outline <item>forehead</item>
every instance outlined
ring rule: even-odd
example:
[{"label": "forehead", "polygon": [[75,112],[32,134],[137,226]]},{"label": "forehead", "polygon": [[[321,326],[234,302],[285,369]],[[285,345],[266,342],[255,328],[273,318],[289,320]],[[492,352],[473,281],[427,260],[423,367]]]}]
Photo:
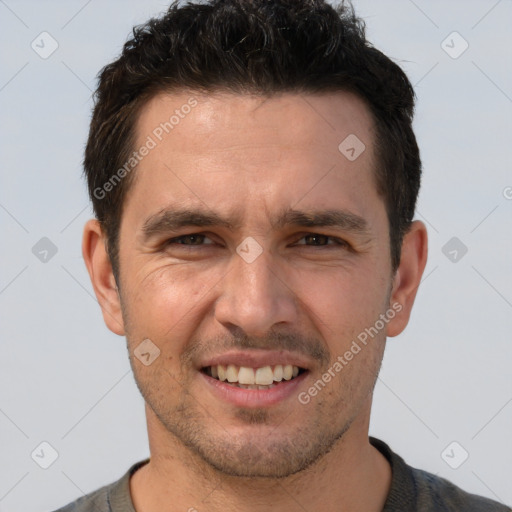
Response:
[{"label": "forehead", "polygon": [[377,197],[373,177],[375,162],[373,152],[374,126],[370,112],[363,100],[349,92],[310,94],[286,93],[269,97],[224,93],[203,94],[182,91],[174,93],[157,94],[142,107],[136,127],[136,150],[139,154],[144,146],[151,147],[137,165],[131,196],[140,199],[152,197],[145,210],[164,208],[173,203],[183,205],[198,204],[217,211],[230,209],[240,211],[249,207],[270,211],[275,206],[281,210],[299,203],[307,208],[308,203],[330,202],[332,207],[340,206],[355,209],[359,215]]},{"label": "forehead", "polygon": [[147,135],[152,135],[158,143],[172,144],[172,136],[179,136],[181,150],[198,150],[198,137],[206,137],[204,149],[213,145],[219,149],[234,147],[237,142],[248,143],[260,141],[271,142],[282,147],[299,146],[302,141],[309,141],[325,148],[330,156],[336,159],[339,155],[338,145],[347,136],[352,134],[371,144],[373,137],[373,120],[365,102],[355,94],[345,91],[317,94],[280,93],[270,97],[245,94],[235,94],[218,91],[210,94],[183,91],[172,93],[161,93],[148,100],[141,110],[136,128],[139,144]]}]

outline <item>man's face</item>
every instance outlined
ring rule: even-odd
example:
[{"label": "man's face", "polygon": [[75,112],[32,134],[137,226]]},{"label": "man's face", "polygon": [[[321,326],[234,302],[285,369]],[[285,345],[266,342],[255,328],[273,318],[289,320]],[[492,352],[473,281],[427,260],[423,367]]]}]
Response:
[{"label": "man's face", "polygon": [[[143,109],[137,125],[137,149],[148,142],[148,135],[157,143],[138,164],[134,181],[126,197],[120,231],[120,289],[124,327],[135,377],[148,406],[151,424],[171,440],[178,441],[215,468],[236,476],[286,476],[305,468],[328,451],[348,429],[362,428],[368,417],[372,393],[384,349],[386,328],[380,329],[341,369],[333,364],[348,351],[359,334],[371,327],[389,309],[392,284],[388,221],[383,201],[376,191],[373,123],[365,103],[350,93],[299,96],[292,93],[265,99],[243,95],[219,94],[204,96],[182,93],[155,96]],[[160,355],[147,367],[133,353],[146,338],[160,350]],[[352,133],[367,147],[354,161],[362,146],[341,150],[337,147]],[[219,380],[224,368],[230,380],[257,381],[254,389]],[[308,391],[331,368],[331,379],[312,396]],[[157,129],[178,110],[181,114],[167,134]],[[301,369],[298,376],[287,381],[287,364]]]}]

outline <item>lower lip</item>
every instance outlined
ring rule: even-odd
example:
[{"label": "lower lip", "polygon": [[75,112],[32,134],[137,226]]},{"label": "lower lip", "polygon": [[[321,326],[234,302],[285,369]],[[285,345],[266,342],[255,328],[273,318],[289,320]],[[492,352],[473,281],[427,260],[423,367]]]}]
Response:
[{"label": "lower lip", "polygon": [[306,371],[296,377],[288,381],[284,380],[278,383],[274,383],[273,387],[265,390],[255,389],[247,389],[236,387],[209,376],[200,371],[201,376],[212,391],[214,395],[227,402],[239,407],[253,408],[270,406],[283,401],[291,396],[297,396],[297,389],[307,376],[308,372]]}]

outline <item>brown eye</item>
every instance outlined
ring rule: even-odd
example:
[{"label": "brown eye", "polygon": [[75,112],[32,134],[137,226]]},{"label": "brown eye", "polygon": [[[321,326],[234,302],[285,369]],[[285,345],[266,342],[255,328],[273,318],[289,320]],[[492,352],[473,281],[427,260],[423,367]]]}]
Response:
[{"label": "brown eye", "polygon": [[342,246],[347,245],[344,241],[330,236],[316,233],[311,233],[303,236],[297,243],[299,245],[316,246],[320,247],[337,245]]},{"label": "brown eye", "polygon": [[306,244],[314,245],[319,246],[327,245],[329,241],[330,237],[324,235],[318,234],[312,234],[304,237]]},{"label": "brown eye", "polygon": [[167,243],[170,245],[172,244],[183,245],[190,245],[194,246],[211,244],[212,242],[210,241],[205,244],[205,240],[210,240],[206,235],[200,234],[191,234],[187,235],[182,235],[182,236],[170,239]]}]

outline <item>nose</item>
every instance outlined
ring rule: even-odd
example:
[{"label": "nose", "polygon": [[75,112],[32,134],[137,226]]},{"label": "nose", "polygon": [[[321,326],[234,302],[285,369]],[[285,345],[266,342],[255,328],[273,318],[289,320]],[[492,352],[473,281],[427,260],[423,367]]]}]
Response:
[{"label": "nose", "polygon": [[260,337],[268,334],[271,328],[278,324],[293,324],[297,319],[298,314],[297,310],[298,300],[291,286],[287,281],[284,269],[277,264],[269,253],[264,251],[257,259],[249,263],[237,254],[233,255],[229,270],[222,282],[220,294],[215,304],[215,316],[218,322],[231,329],[235,326],[241,329],[248,336]]}]

